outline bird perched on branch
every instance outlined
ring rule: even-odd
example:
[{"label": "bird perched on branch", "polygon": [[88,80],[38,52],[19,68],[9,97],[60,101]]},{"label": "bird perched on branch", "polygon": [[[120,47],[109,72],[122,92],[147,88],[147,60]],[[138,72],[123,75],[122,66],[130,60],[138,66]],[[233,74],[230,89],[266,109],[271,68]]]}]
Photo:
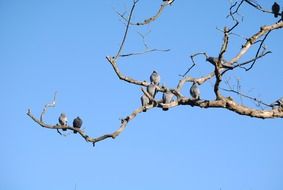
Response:
[{"label": "bird perched on branch", "polygon": [[[154,99],[157,92],[157,88],[155,84],[151,83],[149,83],[151,84],[147,86],[147,91],[150,96]],[[149,103],[151,104],[154,102],[151,100],[149,100]]]},{"label": "bird perched on branch", "polygon": [[194,81],[190,89],[190,95],[191,95],[193,99],[199,100],[200,98],[200,91],[197,83],[195,82]]},{"label": "bird perched on branch", "polygon": [[[76,117],[73,121],[73,127],[79,129],[80,129],[83,123],[82,119],[80,117]],[[74,131],[75,135],[77,132],[78,131]]]},{"label": "bird perched on branch", "polygon": [[274,2],[271,8],[275,18],[277,18],[279,14],[280,8],[280,6],[275,2]]},{"label": "bird perched on branch", "polygon": [[156,85],[159,85],[160,79],[160,75],[155,71],[154,70],[150,76],[150,82]]},{"label": "bird perched on branch", "polygon": [[[68,120],[66,114],[65,113],[61,113],[58,119],[60,125],[64,126],[68,126],[67,125]],[[68,129],[63,129],[63,131],[66,131]]]},{"label": "bird perched on branch", "polygon": [[[221,63],[220,67],[226,68],[230,68],[234,67],[225,60],[223,59],[221,59],[220,65]],[[207,57],[206,60],[207,61],[213,64],[214,65],[216,65],[217,61],[218,63],[218,58],[216,57]]]},{"label": "bird perched on branch", "polygon": [[279,14],[280,8],[279,4],[276,3],[278,2],[274,2],[274,4],[272,6],[272,11],[274,15],[275,18],[277,18]]},{"label": "bird perched on branch", "polygon": [[148,104],[149,104],[150,101],[148,97],[144,94],[141,96],[141,103],[143,107],[144,107],[143,112],[146,112],[146,110],[145,106]]},{"label": "bird perched on branch", "polygon": [[[172,102],[174,94],[169,90],[166,90],[163,94],[163,95],[162,99],[164,104],[167,104]],[[166,111],[170,108],[163,108],[164,111]]]},{"label": "bird perched on branch", "polygon": [[152,96],[152,98],[154,98],[157,92],[157,88],[155,84],[154,83],[150,83],[147,87],[147,91],[150,96]]},{"label": "bird perched on branch", "polygon": [[272,106],[273,110],[274,109],[278,107],[279,107],[283,108],[283,97],[281,97],[281,98],[277,100],[269,106]]},{"label": "bird perched on branch", "polygon": [[176,0],[163,0],[163,2],[165,2],[170,5]]}]

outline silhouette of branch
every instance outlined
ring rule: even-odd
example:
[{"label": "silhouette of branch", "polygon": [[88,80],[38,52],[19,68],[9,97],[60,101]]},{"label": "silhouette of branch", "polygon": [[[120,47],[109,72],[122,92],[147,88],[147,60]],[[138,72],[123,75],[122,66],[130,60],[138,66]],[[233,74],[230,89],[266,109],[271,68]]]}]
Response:
[{"label": "silhouette of branch", "polygon": [[140,55],[152,52],[167,52],[171,50],[169,49],[148,49],[142,52],[131,53],[125,54],[120,55],[120,57],[126,57],[131,56]]},{"label": "silhouette of branch", "polygon": [[196,53],[190,56],[190,58],[193,64],[192,63],[192,67],[191,65],[186,72],[182,75],[178,75],[184,77],[191,71],[191,70],[196,64],[194,60],[194,56],[195,57],[199,55],[206,55],[206,53],[204,52],[198,52],[200,53]]},{"label": "silhouette of branch", "polygon": [[[240,3],[236,2],[234,2],[236,3],[232,5],[235,5],[230,7],[230,8],[230,12],[232,12],[232,16],[233,15],[239,12],[240,7],[244,5],[243,4],[244,2],[249,5],[258,10],[265,13],[273,14],[272,10],[268,9],[264,9],[260,4],[255,1],[247,0],[241,0]],[[234,12],[232,11],[231,10],[232,9],[234,8],[235,6],[236,8],[235,11]],[[282,12],[278,14],[282,16],[282,13]],[[237,8],[236,6],[238,4]]]},{"label": "silhouette of branch", "polygon": [[235,65],[231,68],[227,68],[227,69],[223,71],[222,75],[228,71],[231,70],[238,68],[238,67],[241,68],[245,69],[246,71],[248,70],[244,67],[243,66],[256,61],[257,60],[265,56],[266,55],[271,53],[271,51],[266,51],[268,52],[264,52],[256,57],[253,58],[253,59],[240,63]]},{"label": "silhouette of branch", "polygon": [[220,89],[225,91],[234,93],[242,97],[244,97],[254,101],[259,104],[261,104],[268,107],[273,107],[271,106],[270,105],[270,104],[265,103],[261,100],[257,98],[249,96],[245,94],[235,90],[231,89],[228,89],[222,88]]},{"label": "silhouette of branch", "polygon": [[135,7],[139,0],[134,0],[133,2],[132,9],[131,7],[130,13],[127,24],[126,28],[121,44],[119,49],[114,59],[116,60],[120,55],[121,52],[125,42],[128,32],[129,27],[133,12],[134,12]]},{"label": "silhouette of branch", "polygon": [[259,54],[264,42],[269,34],[270,34],[271,30],[267,32],[264,37],[263,40],[262,40],[260,45],[258,49],[254,59],[250,67],[244,70],[248,71],[252,68],[253,68],[254,65],[257,60],[257,58]]}]

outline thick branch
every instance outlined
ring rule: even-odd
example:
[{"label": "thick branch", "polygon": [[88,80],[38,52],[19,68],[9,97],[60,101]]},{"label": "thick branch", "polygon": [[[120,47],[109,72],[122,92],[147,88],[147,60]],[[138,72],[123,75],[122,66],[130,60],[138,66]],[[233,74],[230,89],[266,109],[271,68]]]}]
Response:
[{"label": "thick branch", "polygon": [[236,63],[249,49],[257,40],[268,32],[271,31],[282,28],[283,26],[283,22],[279,22],[268,26],[264,26],[259,29],[261,30],[249,38],[243,46],[240,51],[230,62],[232,64]]},{"label": "thick branch", "polygon": [[266,119],[279,118],[283,118],[283,111],[279,109],[267,110],[262,110],[254,109],[238,104],[234,101],[228,98],[224,98],[220,100],[208,101],[210,100],[195,101],[191,99],[186,98],[182,98],[177,101],[174,101],[171,105],[173,106],[172,107],[180,105],[185,105],[196,106],[202,108],[220,108],[227,109],[238,114],[252,117],[257,118]]}]

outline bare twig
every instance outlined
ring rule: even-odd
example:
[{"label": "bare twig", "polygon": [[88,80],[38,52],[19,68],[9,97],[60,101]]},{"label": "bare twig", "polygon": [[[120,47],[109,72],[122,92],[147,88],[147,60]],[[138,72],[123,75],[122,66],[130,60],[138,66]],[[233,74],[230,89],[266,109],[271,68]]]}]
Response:
[{"label": "bare twig", "polygon": [[40,116],[40,121],[42,122],[43,121],[43,117],[47,111],[49,107],[55,107],[56,103],[56,98],[57,92],[55,92],[54,95],[52,102],[49,103],[45,105],[42,112]]},{"label": "bare twig", "polygon": [[243,46],[240,51],[230,62],[232,64],[236,63],[250,48],[257,40],[268,32],[271,31],[278,29],[283,28],[283,22],[279,22],[274,24],[261,27],[259,32],[258,32],[250,37]]},{"label": "bare twig", "polygon": [[129,27],[133,12],[134,12],[135,7],[139,0],[135,0],[134,2],[133,0],[133,4],[132,7],[130,11],[129,17],[127,23],[126,29],[124,35],[119,49],[114,59],[116,60],[120,55],[121,52],[125,42],[128,32]]},{"label": "bare twig", "polygon": [[[116,56],[107,56],[106,58],[112,67],[119,79],[128,83],[141,86],[141,89],[146,96],[154,103],[150,103],[144,106],[138,107],[127,116],[121,120],[120,127],[111,133],[104,134],[95,138],[88,135],[84,130],[72,127],[73,126],[63,126],[59,124],[52,125],[44,123],[43,118],[49,107],[55,107],[56,93],[55,94],[52,102],[45,105],[39,119],[34,116],[29,108],[27,115],[35,122],[42,127],[50,129],[55,129],[61,135],[60,129],[66,129],[77,133],[87,142],[91,142],[93,146],[98,142],[111,138],[114,139],[124,131],[130,121],[134,119],[138,114],[142,113],[144,109],[163,108],[170,108],[180,106],[187,106],[203,108],[219,108],[229,110],[238,114],[258,118],[283,118],[283,109],[262,110],[256,109],[239,104],[230,97],[226,98],[221,95],[220,90],[222,90],[236,94],[242,97],[250,99],[254,101],[259,105],[270,106],[259,99],[249,96],[241,92],[240,84],[239,82],[236,91],[229,85],[230,89],[224,89],[219,86],[222,81],[222,77],[225,73],[238,67],[242,67],[252,63],[249,69],[252,69],[257,60],[270,53],[270,51],[266,52],[264,48],[264,43],[271,31],[283,28],[283,22],[278,22],[271,25],[261,27],[260,30],[249,38],[245,38],[246,42],[241,48],[239,53],[226,63],[232,66],[226,67],[222,62],[224,55],[228,49],[229,41],[229,35],[231,35],[233,30],[238,26],[239,22],[235,17],[243,3],[246,3],[261,11],[265,12],[265,10],[255,2],[248,0],[244,0],[238,1],[231,5],[230,10],[230,15],[235,23],[230,29],[225,27],[223,31],[224,36],[220,51],[217,58],[215,58],[214,69],[204,76],[196,77],[186,76],[196,64],[194,58],[199,55],[204,55],[207,61],[209,61],[207,53],[203,52],[197,53],[190,56],[192,63],[193,63],[178,82],[177,87],[170,89],[163,85],[156,85],[157,91],[162,92],[171,91],[177,98],[177,99],[165,105],[162,100],[156,100],[142,87],[147,87],[150,83],[146,81],[138,80],[127,76],[122,73],[118,67],[117,62],[120,57],[126,57],[134,55],[138,55],[156,51],[168,51],[170,50],[149,49],[142,35],[144,45],[146,50],[142,52],[122,54],[128,35],[130,25],[145,25],[157,19],[163,10],[170,2],[163,2],[156,15],[147,19],[142,22],[132,23],[132,19],[135,7],[139,0],[134,0],[128,17],[127,19],[124,14],[117,13],[127,22]],[[214,93],[217,98],[212,100],[206,99],[196,100],[186,97],[180,93],[186,82],[195,82],[200,85],[215,77],[216,79],[214,85]],[[257,43],[261,43],[254,58],[242,63],[238,64],[239,60],[250,50],[250,48]]]},{"label": "bare twig", "polygon": [[257,58],[259,54],[264,42],[268,36],[271,32],[271,30],[269,30],[265,35],[262,41],[261,42],[261,43],[259,47],[255,56],[254,60],[249,68],[248,68],[244,70],[248,71],[252,68],[253,68],[254,65],[257,60]]},{"label": "bare twig", "polygon": [[244,97],[254,101],[259,104],[269,107],[273,107],[269,105],[271,104],[264,103],[262,100],[257,99],[259,98],[252,97],[240,92],[241,91],[230,89],[221,88],[221,90],[223,90],[227,92],[231,92],[236,94],[242,97]]},{"label": "bare twig", "polygon": [[138,55],[142,55],[147,53],[156,52],[167,52],[171,50],[169,49],[148,49],[142,52],[138,52],[125,54],[120,55],[120,57],[125,57]]},{"label": "bare twig", "polygon": [[191,71],[191,70],[196,64],[194,60],[194,56],[195,57],[199,55],[205,55],[207,59],[207,54],[204,52],[198,52],[200,53],[196,53],[190,56],[190,58],[193,64],[192,63],[192,67],[191,65],[186,72],[182,75],[178,75],[184,77]]},{"label": "bare twig", "polygon": [[145,21],[140,22],[132,23],[134,22],[129,22],[129,19],[125,18],[124,14],[122,14],[116,11],[116,12],[120,17],[131,25],[135,25],[139,26],[146,25],[154,21],[160,16],[164,9],[168,4],[169,3],[164,3],[160,5],[160,7],[155,15],[149,18],[144,20]]}]

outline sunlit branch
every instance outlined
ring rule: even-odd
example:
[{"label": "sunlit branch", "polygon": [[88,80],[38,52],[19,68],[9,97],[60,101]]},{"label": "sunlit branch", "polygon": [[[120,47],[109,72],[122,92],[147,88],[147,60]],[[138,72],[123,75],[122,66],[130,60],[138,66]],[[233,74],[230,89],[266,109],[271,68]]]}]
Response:
[{"label": "sunlit branch", "polygon": [[56,98],[57,92],[55,92],[54,95],[52,102],[49,103],[45,105],[42,112],[40,116],[40,121],[42,122],[43,121],[43,117],[47,111],[49,107],[55,107],[56,103]]},{"label": "sunlit branch", "polygon": [[120,17],[131,25],[138,25],[136,26],[146,25],[156,20],[161,14],[166,6],[168,6],[168,4],[166,3],[164,3],[160,5],[160,7],[155,15],[149,18],[144,20],[145,21],[140,22],[132,23],[134,22],[129,22],[130,19],[127,18],[123,15],[125,14],[122,14],[116,11],[116,12]]},{"label": "sunlit branch", "polygon": [[253,68],[254,65],[257,60],[257,58],[259,54],[264,42],[268,36],[270,34],[271,30],[267,32],[264,37],[263,40],[262,40],[260,45],[258,49],[254,59],[250,67],[244,70],[248,71],[252,68]]},{"label": "sunlit branch", "polygon": [[261,27],[259,32],[258,32],[249,38],[248,38],[246,42],[243,46],[240,51],[230,62],[232,64],[236,63],[250,48],[257,40],[268,32],[271,31],[282,28],[283,26],[283,22],[279,22],[271,25]]}]

